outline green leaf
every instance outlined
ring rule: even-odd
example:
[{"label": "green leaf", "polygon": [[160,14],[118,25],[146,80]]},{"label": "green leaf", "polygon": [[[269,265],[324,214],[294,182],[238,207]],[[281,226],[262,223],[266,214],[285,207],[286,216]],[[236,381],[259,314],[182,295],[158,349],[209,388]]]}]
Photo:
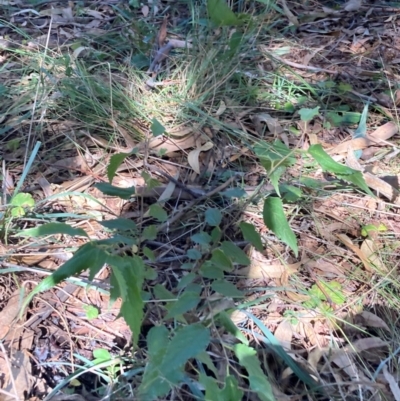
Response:
[{"label": "green leaf", "polygon": [[149,208],[149,216],[155,218],[161,222],[165,222],[168,218],[168,214],[167,213],[163,208],[162,206],[156,203],[157,204],[152,204]]},{"label": "green leaf", "polygon": [[133,153],[134,152],[130,153],[118,153],[111,156],[110,161],[107,167],[107,176],[110,184],[111,184],[116,173],[118,169],[125,159]]},{"label": "green leaf", "polygon": [[228,258],[224,251],[220,249],[216,249],[212,251],[212,256],[210,260],[211,263],[221,269],[225,271],[231,271],[233,267],[230,258]]},{"label": "green leaf", "polygon": [[196,273],[194,273],[193,272],[185,275],[181,278],[176,288],[179,290],[180,290],[184,288],[189,284],[193,282],[196,278],[197,277]]},{"label": "green leaf", "polygon": [[206,210],[205,215],[205,219],[207,223],[211,226],[219,226],[222,220],[222,215],[219,209],[215,208],[210,208]]},{"label": "green leaf", "polygon": [[221,239],[222,235],[222,231],[221,230],[217,225],[216,227],[214,227],[211,233],[211,236],[213,244],[217,244]]},{"label": "green leaf", "polygon": [[256,230],[253,224],[252,224],[245,222],[241,222],[240,224],[240,228],[242,232],[244,239],[252,244],[257,251],[262,252],[263,252],[264,248],[261,239],[260,235]]},{"label": "green leaf", "polygon": [[307,108],[303,108],[299,110],[299,114],[302,121],[306,122],[310,121],[319,114],[319,106],[315,107],[317,108],[311,109]]},{"label": "green leaf", "polygon": [[235,285],[225,280],[217,280],[212,283],[212,289],[217,292],[227,297],[231,297],[234,298],[238,297],[242,298],[244,297],[243,292],[237,289]]},{"label": "green leaf", "polygon": [[367,102],[367,103],[364,107],[360,120],[358,128],[356,130],[353,135],[353,139],[360,138],[365,138],[367,133],[367,120],[368,114],[369,102]]},{"label": "green leaf", "polygon": [[210,235],[207,233],[202,231],[198,233],[191,236],[192,241],[198,244],[205,245],[207,245],[211,243],[212,239]]},{"label": "green leaf", "polygon": [[269,197],[264,201],[263,214],[263,220],[266,225],[275,235],[292,249],[296,256],[298,256],[298,249],[297,240],[295,235],[288,223],[285,215],[282,202],[280,198],[274,197]]},{"label": "green leaf", "polygon": [[310,387],[310,389],[314,391],[318,391],[318,384],[303,367],[300,367],[293,359],[283,348],[280,343],[266,326],[256,317],[252,314],[246,311],[246,313],[249,317],[260,329],[265,337],[259,336],[259,340],[263,342],[281,358],[291,369],[297,377]]},{"label": "green leaf", "polygon": [[200,260],[202,258],[202,254],[199,250],[195,249],[189,249],[187,252],[187,256],[192,260]]},{"label": "green leaf", "polygon": [[96,363],[105,362],[111,360],[111,355],[108,350],[100,348],[93,350],[93,355],[95,359],[96,357]]},{"label": "green leaf", "polygon": [[320,144],[316,145],[312,145],[308,151],[313,158],[319,163],[323,170],[335,174],[340,178],[352,183],[369,194],[373,196],[373,195],[366,183],[362,174],[362,173],[344,165],[340,164],[335,161],[325,152]]},{"label": "green leaf", "polygon": [[104,264],[108,255],[94,244],[96,243],[87,243],[79,248],[71,259],[70,259],[49,276],[40,282],[32,291],[25,300],[21,308],[22,312],[35,295],[41,292],[49,290],[67,278],[78,274],[87,269],[93,269],[98,271]]},{"label": "green leaf", "polygon": [[160,284],[156,284],[153,288],[153,291],[156,299],[165,301],[166,300],[173,300],[177,298],[174,294],[165,288],[166,287]]},{"label": "green leaf", "polygon": [[228,5],[225,0],[207,0],[207,7],[208,15],[211,20],[215,25],[219,27],[224,26],[234,26],[239,25],[242,23]]},{"label": "green leaf", "polygon": [[327,301],[326,294],[334,304],[338,305],[342,305],[347,300],[343,292],[342,285],[336,281],[326,282],[322,280],[319,280],[319,284],[324,290],[323,292],[315,283],[311,288],[309,292],[311,296],[316,296],[319,300]]},{"label": "green leaf", "polygon": [[224,272],[218,267],[214,265],[209,261],[205,261],[200,268],[200,274],[204,277],[210,279],[222,279],[224,276]]},{"label": "green leaf", "polygon": [[221,248],[224,253],[228,257],[235,263],[246,266],[250,265],[250,260],[244,251],[238,247],[238,246],[233,243],[229,241],[225,241],[221,243]]},{"label": "green leaf", "polygon": [[10,204],[13,206],[25,208],[30,208],[34,207],[35,203],[35,202],[31,194],[27,193],[19,193],[12,197]]},{"label": "green leaf", "polygon": [[280,196],[279,180],[286,170],[286,167],[284,166],[278,166],[271,171],[269,176],[271,183],[275,190],[278,195]]},{"label": "green leaf", "polygon": [[143,309],[144,304],[141,295],[142,287],[144,282],[145,266],[141,258],[137,256],[127,257],[122,257],[115,255],[108,255],[107,262],[115,272],[117,269],[127,285],[126,289],[126,293],[121,293],[122,300],[122,304],[120,312],[132,331],[134,344],[137,344],[139,337],[142,322],[144,314]]},{"label": "green leaf", "polygon": [[293,155],[293,151],[288,148],[283,142],[277,140],[271,144],[264,141],[263,142],[259,142],[254,146],[254,150],[256,154],[260,159],[261,164],[266,170],[269,174],[279,167],[288,167],[292,165],[296,162],[296,158]]},{"label": "green leaf", "polygon": [[63,223],[48,223],[40,226],[24,230],[15,235],[17,236],[28,237],[36,237],[52,235],[59,234],[74,236],[81,236],[88,237],[87,233],[83,229],[79,228],[72,228],[69,224]]},{"label": "green leaf", "polygon": [[169,341],[168,337],[169,333],[165,326],[156,326],[151,328],[147,336],[148,356],[148,361],[144,373],[143,378],[139,386],[139,400],[152,401],[167,394],[170,390],[170,385],[166,379],[161,374],[159,368],[166,352],[166,347]]},{"label": "green leaf", "polygon": [[200,295],[200,291],[196,292],[187,290],[181,295],[180,295],[177,301],[169,303],[167,307],[168,313],[165,319],[175,318],[180,315],[189,311],[197,306],[201,300]]},{"label": "green leaf", "polygon": [[239,388],[239,385],[237,379],[233,376],[227,376],[225,379],[225,387],[223,388],[221,392],[222,400],[225,401],[242,401],[244,392]]},{"label": "green leaf", "polygon": [[130,231],[136,233],[137,229],[137,226],[135,222],[129,219],[123,218],[117,218],[110,220],[102,221],[98,222],[103,226],[111,230],[114,230],[122,232],[128,232]]},{"label": "green leaf", "polygon": [[326,153],[320,144],[316,145],[311,145],[308,151],[311,156],[317,161],[324,171],[335,174],[344,175],[349,175],[353,174],[357,171],[349,167],[336,162]]},{"label": "green leaf", "polygon": [[282,198],[284,201],[293,203],[299,201],[301,198],[303,194],[300,188],[290,185],[281,185],[280,188],[282,194]]},{"label": "green leaf", "polygon": [[221,390],[218,385],[216,379],[213,378],[204,374],[205,373],[201,373],[199,378],[199,382],[204,386],[205,392],[204,401],[226,401],[222,399],[221,393]]},{"label": "green leaf", "polygon": [[150,128],[153,135],[155,137],[159,136],[164,134],[166,130],[164,126],[155,118],[154,119],[153,117],[151,126]]},{"label": "green leaf", "polygon": [[238,340],[247,345],[249,344],[249,341],[237,326],[232,320],[226,311],[221,311],[217,316],[216,318],[219,323],[231,334],[237,338]]},{"label": "green leaf", "polygon": [[154,252],[149,248],[148,247],[144,247],[143,249],[143,253],[150,261],[154,262],[156,260],[156,256]]},{"label": "green leaf", "polygon": [[92,305],[84,305],[83,308],[86,314],[86,318],[89,320],[95,319],[99,316],[99,312],[98,308],[97,308]]},{"label": "green leaf", "polygon": [[210,335],[209,330],[199,323],[186,326],[178,330],[167,346],[166,352],[159,370],[166,373],[168,377],[168,371],[177,367],[182,367],[187,361],[206,349],[210,341]]},{"label": "green leaf", "polygon": [[135,194],[135,187],[126,188],[122,188],[116,187],[108,183],[103,182],[101,183],[96,183],[95,186],[98,189],[106,195],[119,197],[119,198],[128,200],[132,197],[131,196]]},{"label": "green leaf", "polygon": [[244,344],[236,344],[233,348],[235,354],[239,361],[240,365],[244,367],[247,371],[251,389],[256,392],[261,401],[275,401],[271,385],[263,371],[260,366],[260,362],[254,349]]},{"label": "green leaf", "polygon": [[164,326],[154,327],[150,330],[147,339],[149,357],[149,361],[146,367],[142,382],[139,387],[140,399],[148,401],[157,399],[167,394],[172,386],[177,384],[183,379],[182,368],[188,360],[203,352],[209,343],[210,339],[209,330],[200,324],[194,324],[178,330],[169,342],[168,338],[169,332]]},{"label": "green leaf", "polygon": [[152,225],[145,227],[142,233],[142,240],[155,240],[157,237],[157,226],[153,225]]}]

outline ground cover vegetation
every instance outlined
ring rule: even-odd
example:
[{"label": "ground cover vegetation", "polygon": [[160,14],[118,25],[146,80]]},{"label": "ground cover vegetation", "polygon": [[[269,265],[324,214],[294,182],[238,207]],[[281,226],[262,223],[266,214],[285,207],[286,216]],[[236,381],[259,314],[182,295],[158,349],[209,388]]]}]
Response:
[{"label": "ground cover vegetation", "polygon": [[350,1],[346,3],[315,1],[138,0],[70,1],[26,0],[0,0],[0,137],[1,141],[0,278],[0,394],[1,400],[43,399],[50,400],[202,400],[213,401],[332,400],[400,400],[398,354],[400,349],[398,268],[400,222],[398,109],[400,101],[399,75],[400,45],[397,33],[400,3]]}]

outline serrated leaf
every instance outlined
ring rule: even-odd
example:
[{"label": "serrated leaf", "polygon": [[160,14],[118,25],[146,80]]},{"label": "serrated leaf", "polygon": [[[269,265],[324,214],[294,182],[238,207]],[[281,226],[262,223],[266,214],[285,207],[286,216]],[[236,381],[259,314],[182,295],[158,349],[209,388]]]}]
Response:
[{"label": "serrated leaf", "polygon": [[310,146],[308,151],[311,156],[316,160],[323,170],[333,174],[348,175],[354,174],[357,171],[349,167],[336,162],[331,157],[331,156],[326,153],[320,144]]},{"label": "serrated leaf", "polygon": [[235,354],[239,361],[240,365],[244,367],[247,371],[250,385],[250,388],[257,393],[258,397],[263,401],[275,401],[271,385],[263,371],[260,366],[260,362],[254,349],[244,344],[236,344],[233,348]]},{"label": "serrated leaf", "polygon": [[241,222],[240,224],[240,228],[242,232],[243,236],[245,240],[250,242],[254,247],[254,248],[260,252],[263,252],[264,248],[261,239],[260,235],[256,230],[253,224],[252,224],[245,222]]},{"label": "serrated leaf", "polygon": [[16,236],[29,237],[36,237],[52,235],[59,234],[74,236],[81,236],[88,237],[88,235],[83,229],[71,227],[69,224],[63,223],[48,223],[40,226],[24,230],[16,234]]},{"label": "serrated leaf", "polygon": [[291,228],[288,223],[284,212],[283,205],[281,199],[274,197],[269,197],[264,201],[263,214],[263,220],[266,225],[275,235],[292,249],[296,256],[298,256],[298,248],[296,236]]},{"label": "serrated leaf", "polygon": [[187,252],[187,256],[192,260],[200,260],[202,257],[202,255],[200,251],[196,249],[189,249]]},{"label": "serrated leaf", "polygon": [[299,110],[299,114],[302,121],[306,122],[310,121],[319,114],[319,106],[315,107],[317,108],[311,109],[307,108],[303,108]]},{"label": "serrated leaf", "polygon": [[178,291],[179,290],[184,288],[189,284],[193,282],[197,276],[195,272],[194,274],[193,272],[185,275],[181,278],[177,286]]},{"label": "serrated leaf", "polygon": [[153,291],[156,299],[165,301],[166,300],[172,300],[176,299],[176,296],[162,285],[161,284],[157,284],[153,287]]},{"label": "serrated leaf", "polygon": [[211,243],[212,239],[210,235],[207,233],[202,231],[198,233],[191,236],[191,240],[196,243],[199,244],[203,245],[207,245]]},{"label": "serrated leaf", "polygon": [[279,185],[279,180],[286,170],[286,167],[282,166],[278,166],[271,171],[269,176],[271,183],[275,190],[279,197],[280,195],[281,197]]},{"label": "serrated leaf", "polygon": [[242,297],[244,296],[242,291],[238,290],[235,285],[225,280],[217,280],[212,283],[212,289],[217,292],[227,297],[231,297],[234,298],[238,297]]},{"label": "serrated leaf", "polygon": [[131,329],[134,343],[137,344],[144,314],[143,307],[144,305],[141,293],[144,280],[145,270],[145,266],[141,258],[137,256],[127,257],[122,257],[114,255],[110,255],[107,259],[107,262],[114,270],[118,269],[127,284],[126,293],[121,295],[123,301],[120,312]]},{"label": "serrated leaf", "polygon": [[154,252],[150,248],[146,247],[143,248],[143,253],[150,261],[154,261],[156,260],[156,256]]},{"label": "serrated leaf", "polygon": [[163,208],[162,206],[156,203],[157,204],[152,204],[149,208],[149,216],[150,216],[157,219],[157,220],[161,222],[165,222],[168,218],[168,214],[167,213]]},{"label": "serrated leaf", "polygon": [[235,377],[230,375],[225,378],[225,385],[221,392],[221,397],[223,401],[241,401],[243,398],[243,391],[239,388],[239,384],[236,378]]},{"label": "serrated leaf", "polygon": [[120,166],[126,158],[126,157],[130,156],[130,153],[118,153],[111,156],[110,161],[107,167],[107,176],[110,184],[112,183],[113,179],[114,178],[117,171]]},{"label": "serrated leaf", "polygon": [[363,176],[361,172],[359,171],[349,175],[344,175],[336,174],[338,178],[352,183],[367,193],[372,196],[374,196],[373,194],[367,185]]},{"label": "serrated leaf", "polygon": [[84,305],[83,308],[86,314],[86,318],[89,320],[95,319],[99,316],[99,312],[98,308],[97,308],[92,305]]},{"label": "serrated leaf", "polygon": [[250,260],[246,254],[245,252],[232,242],[228,241],[225,241],[221,243],[221,248],[225,255],[230,258],[233,262],[242,265],[247,266],[250,264]]},{"label": "serrated leaf", "polygon": [[222,220],[222,215],[220,210],[216,208],[210,208],[206,210],[205,215],[205,219],[208,225],[209,224],[211,226],[219,226]]},{"label": "serrated leaf", "polygon": [[153,117],[151,126],[150,128],[153,135],[155,137],[159,136],[164,134],[166,130],[164,126],[155,118],[154,119]]},{"label": "serrated leaf", "polygon": [[157,226],[153,225],[152,225],[145,227],[142,233],[142,240],[155,240],[157,237]]},{"label": "serrated leaf", "polygon": [[151,328],[147,336],[148,356],[148,362],[146,366],[142,381],[139,386],[139,395],[141,400],[154,400],[167,394],[170,389],[169,383],[161,376],[158,368],[161,364],[165,354],[167,345],[169,341],[168,337],[169,333],[165,326],[156,326]]},{"label": "serrated leaf", "polygon": [[209,330],[200,324],[194,324],[182,328],[177,331],[170,341],[168,338],[169,332],[164,326],[158,327],[153,327],[150,331],[147,338],[149,353],[149,362],[146,367],[142,382],[139,387],[140,399],[148,401],[157,399],[162,396],[167,394],[172,386],[176,385],[183,379],[182,368],[187,361],[205,350],[210,340]]},{"label": "serrated leaf", "polygon": [[209,261],[207,261],[201,266],[200,271],[201,275],[206,278],[211,279],[222,279],[224,276],[224,272],[218,267],[214,265]]},{"label": "serrated leaf", "polygon": [[97,362],[96,360],[97,363],[111,360],[111,355],[108,350],[102,348],[98,348],[93,350],[93,354],[94,358],[96,358]]},{"label": "serrated leaf", "polygon": [[183,294],[179,296],[178,300],[175,302],[171,302],[167,307],[168,313],[166,319],[174,318],[187,312],[196,307],[199,303],[201,299],[200,294],[192,291],[186,290]]},{"label": "serrated leaf", "polygon": [[19,193],[12,197],[10,204],[13,206],[27,208],[31,207],[34,207],[35,203],[34,199],[30,193]]},{"label": "serrated leaf", "polygon": [[175,368],[182,367],[187,361],[206,349],[210,341],[210,334],[208,329],[201,324],[192,324],[184,327],[178,330],[168,345],[161,365],[159,368],[160,372],[165,372],[165,376],[168,377],[168,371]]},{"label": "serrated leaf", "polygon": [[23,310],[29,303],[33,297],[35,295],[41,292],[49,290],[67,278],[78,274],[87,269],[93,269],[97,271],[104,265],[107,255],[104,251],[96,247],[94,243],[89,243],[80,247],[73,257],[65,263],[54,272],[39,283],[32,291],[23,303],[21,310]]},{"label": "serrated leaf", "polygon": [[308,151],[313,158],[319,163],[323,170],[335,174],[340,178],[352,183],[369,194],[373,195],[369,189],[365,181],[361,172],[353,169],[349,167],[336,162],[325,152],[320,144],[316,145],[312,145]]},{"label": "serrated leaf", "polygon": [[224,251],[220,249],[215,249],[214,251],[213,249],[211,260],[210,258],[210,263],[225,271],[231,271],[233,267],[230,258],[228,258]]},{"label": "serrated leaf", "polygon": [[106,195],[110,196],[114,196],[127,200],[131,198],[131,196],[135,194],[135,187],[126,188],[122,188],[116,187],[108,183],[103,182],[101,183],[96,183],[95,186],[96,188]]},{"label": "serrated leaf", "polygon": [[235,14],[230,8],[226,2],[226,0],[207,0],[207,7],[208,15],[211,20],[215,25],[219,27],[224,26],[234,26],[239,25],[242,23]]},{"label": "serrated leaf", "polygon": [[137,226],[135,222],[129,219],[123,218],[117,218],[110,220],[102,221],[98,222],[103,226],[111,230],[114,230],[122,232],[126,232],[130,231],[135,232],[137,231]]},{"label": "serrated leaf", "polygon": [[288,167],[292,165],[296,162],[296,158],[293,155],[293,151],[288,148],[283,142],[277,140],[272,143],[263,142],[259,142],[254,146],[254,150],[256,154],[260,159],[261,164],[266,170],[270,174],[279,167]]},{"label": "serrated leaf", "polygon": [[245,336],[232,320],[226,311],[222,311],[217,315],[217,319],[229,333],[236,337],[238,340],[247,345],[250,344],[248,340]]}]

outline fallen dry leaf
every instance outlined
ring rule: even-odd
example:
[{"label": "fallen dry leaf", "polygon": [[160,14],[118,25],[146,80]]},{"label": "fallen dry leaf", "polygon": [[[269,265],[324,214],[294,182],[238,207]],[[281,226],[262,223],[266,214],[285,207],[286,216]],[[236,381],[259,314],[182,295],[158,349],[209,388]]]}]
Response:
[{"label": "fallen dry leaf", "polygon": [[387,139],[389,139],[397,133],[399,129],[395,123],[391,122],[387,122],[365,138],[361,138],[353,139],[346,141],[326,151],[330,154],[336,154],[347,153],[349,145],[355,150],[361,150],[366,148],[372,145],[383,145],[387,144]]},{"label": "fallen dry leaf", "polygon": [[357,255],[363,263],[365,268],[368,272],[372,272],[373,270],[369,260],[365,257],[364,253],[357,247],[359,246],[354,245],[351,240],[347,235],[343,234],[337,234],[336,237],[345,245]]},{"label": "fallen dry leaf", "polygon": [[200,147],[189,152],[188,157],[188,162],[189,164],[196,173],[199,174],[201,173],[200,168],[200,164],[199,157],[200,153],[206,151],[210,150],[213,146],[213,142],[206,142],[205,144]]},{"label": "fallen dry leaf", "polygon": [[367,238],[368,239],[365,239],[361,245],[360,250],[371,263],[373,265],[382,272],[388,272],[388,270],[382,259],[380,257],[378,253],[380,247],[378,241]]},{"label": "fallen dry leaf", "polygon": [[383,340],[378,337],[366,337],[368,338],[364,338],[356,340],[351,343],[350,349],[354,349],[357,352],[359,352],[373,348],[375,348],[388,347],[389,343]]},{"label": "fallen dry leaf", "polygon": [[262,135],[264,130],[263,127],[264,126],[260,123],[266,123],[268,128],[269,132],[274,136],[281,134],[283,130],[282,126],[279,124],[278,120],[272,117],[267,113],[260,113],[260,114],[253,115],[252,120],[255,126],[256,130],[259,135]]},{"label": "fallen dry leaf", "polygon": [[274,334],[275,338],[279,341],[282,347],[287,350],[290,350],[291,348],[293,334],[293,330],[292,326],[288,320],[283,320],[278,326],[275,331]]},{"label": "fallen dry leaf", "polygon": [[391,391],[394,397],[395,401],[400,401],[400,389],[397,381],[389,372],[386,365],[383,368],[383,374],[389,385]]},{"label": "fallen dry leaf", "polygon": [[348,12],[354,11],[358,11],[361,8],[362,4],[362,0],[351,0],[344,4],[344,10]]},{"label": "fallen dry leaf", "polygon": [[[3,388],[6,392],[14,396],[7,396],[1,393],[1,401],[6,401],[25,400],[30,392],[34,380],[31,374],[31,366],[28,355],[22,351],[13,351],[10,361],[11,366],[7,367],[9,371],[9,375],[12,375],[13,381],[9,376],[7,381],[5,381]],[[3,372],[5,367],[1,366],[1,371]],[[1,358],[0,361],[4,361],[6,360]]]},{"label": "fallen dry leaf", "polygon": [[20,311],[21,301],[21,294],[20,290],[16,290],[11,296],[8,301],[6,306],[2,310],[0,313],[0,319],[1,323],[0,330],[0,339],[2,339],[6,336],[15,320],[16,320]]},{"label": "fallen dry leaf", "polygon": [[364,311],[358,315],[362,317],[364,325],[369,327],[382,328],[390,332],[390,330],[388,326],[384,321],[383,319],[368,311]]}]

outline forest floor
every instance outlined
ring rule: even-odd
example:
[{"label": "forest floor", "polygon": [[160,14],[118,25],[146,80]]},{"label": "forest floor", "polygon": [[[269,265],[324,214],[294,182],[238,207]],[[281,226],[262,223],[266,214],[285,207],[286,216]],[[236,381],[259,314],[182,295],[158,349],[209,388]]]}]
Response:
[{"label": "forest floor", "polygon": [[[76,1],[0,0],[0,156],[1,160],[0,315],[0,400],[44,399],[63,400],[138,399],[137,391],[167,400],[300,400],[305,399],[400,400],[398,353],[400,349],[400,285],[399,281],[400,215],[399,111],[400,107],[400,3],[350,1],[346,3],[280,0],[275,4],[264,1],[228,2],[233,14],[228,13],[223,2],[168,1],[86,0]],[[188,356],[181,368],[185,379],[161,396],[143,392],[143,371],[153,363],[151,350],[147,348],[152,328],[200,327],[209,328],[212,340],[199,360]],[[112,239],[123,242],[117,253],[140,258],[148,269],[140,292],[144,313],[139,333],[131,333],[136,322],[130,322],[121,291],[115,295],[110,267],[104,260],[93,275],[71,266],[74,254],[89,240],[107,246]],[[237,340],[253,348],[271,392],[266,395],[257,372],[232,351]],[[21,302],[43,279],[71,260],[69,273],[36,295],[25,309]],[[227,388],[227,371],[235,377],[237,395],[229,396],[203,378],[208,375]],[[44,223],[68,223],[60,232],[39,229]],[[322,391],[312,390],[300,370],[317,382]],[[208,384],[219,394],[210,398]],[[223,270],[214,269],[217,259]]]}]

